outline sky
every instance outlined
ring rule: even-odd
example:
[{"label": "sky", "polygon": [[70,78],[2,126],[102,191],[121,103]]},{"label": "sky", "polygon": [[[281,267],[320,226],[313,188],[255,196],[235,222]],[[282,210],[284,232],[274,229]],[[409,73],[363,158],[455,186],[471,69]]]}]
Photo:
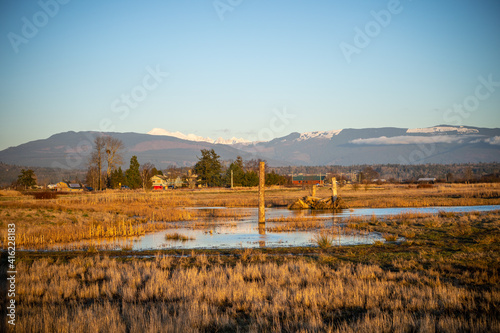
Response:
[{"label": "sky", "polygon": [[4,0],[0,4],[0,150],[67,131],[105,131],[146,133],[155,127],[216,138],[241,137],[250,140],[266,140],[296,132],[325,131],[346,128],[389,127],[415,128],[445,124],[500,128],[500,3],[496,0],[475,1],[455,0],[392,0],[388,1],[334,0],[206,0],[160,1]]}]

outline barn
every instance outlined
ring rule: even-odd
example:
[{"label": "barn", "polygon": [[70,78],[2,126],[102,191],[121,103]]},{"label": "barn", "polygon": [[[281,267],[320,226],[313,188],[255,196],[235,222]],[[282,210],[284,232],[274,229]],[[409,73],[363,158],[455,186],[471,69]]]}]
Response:
[{"label": "barn", "polygon": [[302,175],[298,176],[292,176],[292,184],[297,185],[311,185],[324,184],[324,179],[325,181],[326,176],[318,175]]}]

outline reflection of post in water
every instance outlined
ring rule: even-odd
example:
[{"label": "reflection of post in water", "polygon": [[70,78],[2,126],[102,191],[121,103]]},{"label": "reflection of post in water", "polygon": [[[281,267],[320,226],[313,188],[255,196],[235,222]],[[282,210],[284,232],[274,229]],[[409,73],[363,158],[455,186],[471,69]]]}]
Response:
[{"label": "reflection of post in water", "polygon": [[[258,229],[259,231],[259,235],[264,235],[266,234],[265,225],[264,223],[259,223]],[[266,243],[265,240],[259,240],[259,247],[266,247]]]},{"label": "reflection of post in water", "polygon": [[261,223],[259,223],[259,228],[258,226],[259,233],[260,235],[264,235],[266,234],[265,229],[265,224]]}]

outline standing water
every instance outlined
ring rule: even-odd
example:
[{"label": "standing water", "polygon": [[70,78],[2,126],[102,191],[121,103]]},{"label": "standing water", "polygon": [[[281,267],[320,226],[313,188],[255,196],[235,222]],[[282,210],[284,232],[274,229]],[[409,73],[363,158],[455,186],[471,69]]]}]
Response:
[{"label": "standing water", "polygon": [[[258,208],[250,208],[198,207],[185,209],[202,210],[208,213],[221,210],[225,212],[224,216],[245,216],[231,219],[216,217],[206,217],[190,222],[167,222],[171,228],[132,239],[85,241],[69,244],[69,248],[87,246],[91,243],[98,247],[103,246],[109,248],[120,249],[126,247],[136,251],[160,249],[216,249],[239,248],[272,247],[290,247],[311,246],[315,245],[314,237],[318,235],[320,229],[327,228],[334,231],[334,245],[349,245],[372,244],[376,241],[384,241],[381,234],[376,232],[351,231],[347,234],[341,224],[342,218],[358,216],[374,216],[381,217],[410,212],[436,214],[441,211],[459,213],[463,212],[500,210],[500,205],[484,206],[425,207],[421,208],[372,208],[350,209],[333,212],[329,210],[291,210],[279,208],[266,208],[266,226],[259,228],[258,219]],[[285,226],[291,222],[269,222],[273,219],[283,218],[309,218],[316,223],[311,229],[286,232],[275,232],[277,226]],[[187,240],[166,239],[166,235],[176,233],[186,236]],[[62,248],[66,246],[56,246],[51,249]]]},{"label": "standing water", "polygon": [[[251,215],[237,221],[226,222],[216,220],[218,218],[206,219],[207,227],[199,229],[194,229],[187,224],[186,227],[146,235],[133,244],[133,250],[168,248],[184,249],[203,248],[277,247],[315,246],[314,238],[318,233],[317,229],[287,232],[271,232],[258,227],[257,218],[257,208],[228,208],[204,207],[195,209],[220,209],[231,210],[235,212],[250,213]],[[466,206],[444,207],[406,208],[386,208],[346,209],[338,212],[306,210],[294,210],[270,208],[266,209],[266,217],[268,221],[274,218],[286,217],[300,217],[321,218],[320,223],[326,227],[336,227],[342,218],[353,216],[376,216],[381,217],[391,215],[396,215],[407,212],[427,213],[436,214],[441,211],[453,212],[491,211],[500,209],[500,205],[493,206]],[[341,231],[334,243],[340,245],[372,244],[376,241],[384,241],[381,234],[376,232],[368,233],[346,234]],[[165,240],[165,234],[175,232],[195,239],[181,242],[182,241]],[[289,222],[266,222],[266,229],[278,225],[285,225]]]}]

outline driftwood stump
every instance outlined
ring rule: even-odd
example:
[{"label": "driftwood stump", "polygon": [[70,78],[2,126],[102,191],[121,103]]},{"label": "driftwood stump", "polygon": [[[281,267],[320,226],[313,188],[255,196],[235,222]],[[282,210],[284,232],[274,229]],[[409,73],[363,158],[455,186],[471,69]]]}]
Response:
[{"label": "driftwood stump", "polygon": [[340,196],[332,197],[334,196],[323,198],[318,198],[311,196],[305,196],[291,204],[288,208],[293,210],[297,209],[343,209],[347,208],[345,203]]}]

